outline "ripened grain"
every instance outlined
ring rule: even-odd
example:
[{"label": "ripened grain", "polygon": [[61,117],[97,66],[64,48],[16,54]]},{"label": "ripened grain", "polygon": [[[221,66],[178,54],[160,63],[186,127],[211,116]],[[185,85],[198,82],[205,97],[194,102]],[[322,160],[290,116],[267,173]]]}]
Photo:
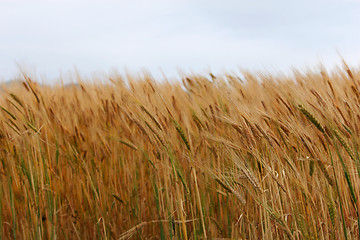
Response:
[{"label": "ripened grain", "polygon": [[184,76],[182,82],[155,81],[151,76],[133,77],[111,76],[106,83],[89,83],[80,79],[78,84],[67,86],[44,86],[24,74],[20,84],[3,87],[0,99],[0,182],[0,234],[5,239],[19,238],[40,239],[206,239],[359,239],[360,164],[359,149],[359,71],[344,64],[344,70],[331,72],[294,72],[292,77],[245,72],[242,77],[229,75],[207,76],[194,75]]}]

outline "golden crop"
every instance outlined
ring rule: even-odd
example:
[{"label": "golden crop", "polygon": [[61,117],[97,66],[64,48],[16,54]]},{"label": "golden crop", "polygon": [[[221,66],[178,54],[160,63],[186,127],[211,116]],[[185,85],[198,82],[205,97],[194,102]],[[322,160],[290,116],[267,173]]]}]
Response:
[{"label": "golden crop", "polygon": [[177,239],[359,239],[360,163],[359,151],[360,135],[360,75],[358,71],[351,71],[345,63],[345,69],[328,73],[324,70],[317,72],[305,72],[295,71],[291,77],[244,73],[243,77],[228,75],[220,76],[185,76],[182,82],[157,82],[148,75],[138,78],[114,76],[105,84],[82,82],[71,87],[55,86],[41,86],[25,75],[22,84],[5,88],[0,95],[0,234],[4,239]]}]

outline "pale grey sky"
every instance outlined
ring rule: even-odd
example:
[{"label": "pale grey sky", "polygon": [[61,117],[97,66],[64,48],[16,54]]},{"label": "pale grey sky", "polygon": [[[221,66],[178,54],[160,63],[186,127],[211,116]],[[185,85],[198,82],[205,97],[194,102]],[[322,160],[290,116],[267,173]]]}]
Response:
[{"label": "pale grey sky", "polygon": [[168,1],[155,0],[109,1],[61,0],[36,1],[2,0],[0,4],[0,79],[7,80],[18,74],[18,64],[42,76],[52,79],[76,68],[83,74],[102,71],[109,72],[114,68],[122,72],[126,66],[130,71],[137,71],[146,68],[156,76],[162,71],[171,76],[176,76],[179,68],[187,72],[191,71],[205,73],[210,70],[218,74],[224,70],[237,71],[240,67],[252,70],[266,69],[270,71],[286,70],[295,67],[312,66],[320,62],[330,67],[340,62],[339,51],[349,64],[357,66],[360,62],[360,1],[342,0],[304,0],[300,1],[278,0],[230,0],[226,1],[204,0],[181,0]]}]

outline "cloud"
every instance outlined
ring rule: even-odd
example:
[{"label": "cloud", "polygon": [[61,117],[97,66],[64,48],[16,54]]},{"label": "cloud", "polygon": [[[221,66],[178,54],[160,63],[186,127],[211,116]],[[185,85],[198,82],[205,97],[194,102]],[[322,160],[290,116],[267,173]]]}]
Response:
[{"label": "cloud", "polygon": [[300,1],[296,2],[282,1],[214,1],[163,1],[159,0],[143,1],[23,1],[0,1],[0,34],[2,38],[0,42],[0,74],[7,79],[16,72],[15,61],[27,63],[36,67],[40,73],[46,73],[51,76],[57,76],[60,68],[65,71],[76,65],[84,73],[102,69],[106,71],[114,66],[121,69],[125,66],[134,69],[146,67],[155,72],[160,66],[166,73],[175,74],[177,67],[199,71],[209,68],[218,70],[235,68],[241,66],[252,69],[278,66],[284,69],[288,66],[315,62],[322,58],[328,62],[335,62],[338,58],[336,50],[340,51],[352,63],[359,61],[360,49],[358,45],[360,38],[357,24],[360,20],[360,3],[353,1]]}]

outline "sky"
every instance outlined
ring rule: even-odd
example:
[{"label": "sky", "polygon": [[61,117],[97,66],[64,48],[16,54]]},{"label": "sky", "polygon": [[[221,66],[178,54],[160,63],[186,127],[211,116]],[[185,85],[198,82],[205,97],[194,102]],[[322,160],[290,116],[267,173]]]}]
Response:
[{"label": "sky", "polygon": [[295,67],[300,69],[322,64],[329,68],[341,63],[341,56],[352,66],[358,66],[360,62],[360,1],[342,0],[304,0],[300,1],[276,0],[190,0],[149,0],[115,1],[53,0],[41,1],[1,0],[0,5],[0,81],[6,81],[15,77],[22,71],[38,76],[46,81],[55,81],[59,77],[77,71],[82,74],[103,73],[110,73],[115,70],[121,73],[130,72],[136,73],[145,69],[149,71],[155,76],[178,76],[180,72],[205,74],[211,72],[215,74],[248,70],[286,71]]}]

